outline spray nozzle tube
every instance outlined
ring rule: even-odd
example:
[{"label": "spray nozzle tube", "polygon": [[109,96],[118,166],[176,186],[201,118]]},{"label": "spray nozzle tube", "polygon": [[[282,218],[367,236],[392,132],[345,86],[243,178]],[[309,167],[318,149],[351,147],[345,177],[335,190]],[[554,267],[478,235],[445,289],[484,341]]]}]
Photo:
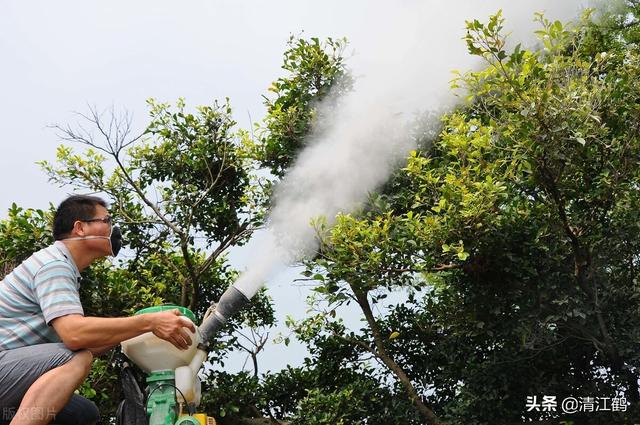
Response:
[{"label": "spray nozzle tube", "polygon": [[219,332],[222,327],[226,324],[227,320],[240,310],[248,303],[249,299],[244,293],[239,290],[234,286],[230,286],[221,297],[210,316],[205,319],[199,328],[203,348],[208,349],[208,345],[213,336]]}]

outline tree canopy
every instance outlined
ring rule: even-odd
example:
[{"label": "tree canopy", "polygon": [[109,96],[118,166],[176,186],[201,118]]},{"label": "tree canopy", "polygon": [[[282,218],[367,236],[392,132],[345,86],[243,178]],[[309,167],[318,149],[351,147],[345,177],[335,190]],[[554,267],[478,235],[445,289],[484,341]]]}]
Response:
[{"label": "tree canopy", "polygon": [[[338,216],[332,228],[317,220],[320,247],[315,257],[305,261],[305,277],[315,285],[307,318],[287,321],[292,334],[281,339],[284,344],[297,337],[310,351],[302,366],[260,374],[256,359],[265,339],[254,339],[254,348],[243,346],[237,331],[245,325],[262,331],[274,324],[273,307],[265,291],[222,334],[210,362],[223,364],[231,350],[246,350],[255,360],[253,373],[210,370],[205,382],[203,408],[223,423],[354,424],[591,424],[632,423],[639,420],[640,294],[637,271],[640,259],[640,33],[638,4],[629,1],[622,12],[594,20],[592,10],[570,25],[537,15],[539,47],[510,46],[500,11],[486,22],[468,21],[465,40],[470,54],[484,59],[486,66],[479,71],[457,72],[452,87],[465,94],[457,108],[441,117],[439,132],[415,134],[420,146],[361,210]],[[271,191],[305,145],[304,139],[318,120],[317,103],[350,90],[353,82],[343,57],[346,41],[293,38],[284,55],[285,75],[273,84],[271,97],[266,97],[267,116],[258,126],[257,139],[235,125],[229,100],[190,111],[181,99],[175,106],[150,100],[150,121],[142,135],[132,135],[130,117],[94,111],[82,116],[94,127],[59,126],[61,137],[75,146],[60,146],[56,163],[41,163],[52,182],[106,195],[130,245],[125,259],[93,265],[81,287],[88,314],[106,316],[126,314],[147,306],[169,301],[191,307],[201,318],[207,308],[237,276],[224,253],[246,242],[268,214]],[[50,240],[47,230],[50,212],[13,206],[0,225],[0,263],[5,271]],[[120,361],[115,356],[97,361],[81,392],[97,401],[107,416],[112,414],[118,395],[116,374]],[[568,397],[618,401],[617,410],[564,413],[559,402]],[[346,306],[362,314],[361,329],[350,328],[340,315]],[[559,404],[552,410],[531,407],[530,399],[553,395]]]}]

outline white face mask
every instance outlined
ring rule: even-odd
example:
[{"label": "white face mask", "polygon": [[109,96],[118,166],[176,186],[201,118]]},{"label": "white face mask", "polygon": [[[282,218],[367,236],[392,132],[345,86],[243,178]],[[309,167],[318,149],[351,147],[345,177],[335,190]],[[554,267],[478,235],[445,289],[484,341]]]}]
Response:
[{"label": "white face mask", "polygon": [[77,237],[67,238],[63,239],[65,240],[71,241],[76,240],[106,239],[110,241],[111,254],[114,258],[118,254],[122,246],[122,234],[120,230],[119,226],[111,226],[110,236],[102,236],[92,235],[81,237]]}]

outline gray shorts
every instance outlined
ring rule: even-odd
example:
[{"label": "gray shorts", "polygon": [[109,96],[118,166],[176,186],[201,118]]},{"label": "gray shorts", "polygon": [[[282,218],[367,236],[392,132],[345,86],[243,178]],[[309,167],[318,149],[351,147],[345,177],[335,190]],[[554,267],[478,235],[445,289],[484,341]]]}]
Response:
[{"label": "gray shorts", "polygon": [[[62,343],[51,343],[23,347],[10,350],[0,351],[0,423],[7,422],[13,417],[23,397],[32,384],[41,376],[50,370],[63,365],[69,361],[75,355]],[[74,421],[79,424],[97,422],[98,410],[92,402],[74,394],[68,405],[58,414],[56,422],[68,416],[75,417]]]}]

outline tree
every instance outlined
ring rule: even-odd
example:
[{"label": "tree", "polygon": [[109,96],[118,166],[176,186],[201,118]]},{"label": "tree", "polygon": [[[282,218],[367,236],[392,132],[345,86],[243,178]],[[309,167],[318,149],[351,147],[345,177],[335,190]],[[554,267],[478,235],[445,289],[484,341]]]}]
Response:
[{"label": "tree", "polygon": [[[270,174],[255,185],[261,196],[259,201],[254,204],[269,207],[271,188],[286,171],[305,144],[306,137],[312,132],[322,115],[319,104],[328,109],[340,101],[340,96],[351,89],[352,79],[344,63],[343,53],[347,45],[346,39],[328,39],[321,41],[317,38],[307,39],[291,36],[285,49],[282,68],[287,74],[275,81],[269,90],[276,95],[273,99],[265,96],[266,116],[262,122],[256,126],[256,139],[247,131],[240,132],[248,156],[256,161],[254,165],[259,175]],[[300,399],[292,396],[293,392],[299,395],[306,393],[305,386],[308,381],[296,381],[292,376],[300,377],[305,371],[291,368],[279,373],[259,375],[256,360],[257,351],[264,343],[264,335],[259,335],[253,343],[249,337],[244,339],[250,346],[243,349],[251,356],[254,367],[253,377],[244,373],[237,375],[221,373],[210,379],[204,392],[203,409],[210,412],[216,412],[222,424],[261,424],[276,420],[287,423]]]},{"label": "tree", "polygon": [[344,62],[343,54],[348,40],[328,38],[323,42],[314,37],[307,39],[291,36],[285,53],[282,68],[289,73],[275,81],[269,89],[276,97],[272,99],[265,96],[265,103],[267,114],[262,124],[258,127],[260,137],[252,145],[253,154],[262,166],[268,169],[274,176],[282,177],[294,160],[298,152],[304,148],[306,139],[316,124],[322,112],[317,109],[321,102],[326,108],[339,101],[340,97],[352,89],[353,80]]},{"label": "tree", "polygon": [[49,245],[53,240],[51,233],[47,229],[51,216],[50,212],[36,209],[25,209],[18,207],[14,202],[8,211],[8,218],[4,220],[0,221],[0,276],[3,277],[35,251]]},{"label": "tree", "polygon": [[[270,187],[270,181],[254,172],[260,163],[276,169],[286,166],[281,153],[302,142],[302,134],[310,128],[310,122],[302,122],[314,116],[314,102],[326,96],[336,80],[346,85],[348,79],[340,57],[346,41],[328,39],[325,45],[315,38],[308,41],[291,37],[283,68],[292,74],[275,82],[272,90],[281,96],[275,101],[266,100],[270,115],[261,131],[261,141],[255,144],[245,130],[236,131],[229,102],[196,108],[196,112],[188,112],[183,99],[175,107],[149,99],[150,121],[140,134],[133,134],[134,122],[128,113],[119,114],[113,109],[102,112],[93,107],[85,114],[80,113],[77,125],[55,126],[62,140],[85,149],[78,152],[72,146],[59,146],[56,163],[40,162],[53,183],[81,191],[101,194],[110,200],[112,214],[121,226],[127,243],[126,258],[98,263],[85,272],[81,293],[86,314],[104,316],[130,314],[140,308],[169,302],[188,306],[201,319],[206,309],[238,275],[228,264],[225,254],[231,247],[243,244],[262,223]],[[33,252],[51,242],[48,229],[52,211],[26,210],[13,206],[8,219],[0,224],[0,252],[5,273]],[[249,348],[236,331],[243,325],[255,328],[273,325],[273,311],[266,295],[261,293],[253,299],[249,308],[233,319],[224,334],[219,337],[210,361],[222,364],[230,350],[250,350],[257,376],[257,355],[265,344],[264,336]],[[116,355],[97,361],[81,392],[98,403],[106,417],[113,414],[118,393],[116,376],[121,360]],[[212,374],[208,383],[231,381],[243,382],[243,375]],[[214,414],[224,412],[223,399],[211,400]],[[289,124],[299,128],[294,136],[283,129]]]},{"label": "tree", "polygon": [[[376,370],[380,379],[398,382],[425,422],[472,424],[519,423],[523,417],[553,424],[561,420],[593,424],[636,419],[638,339],[637,305],[638,219],[639,184],[638,88],[636,3],[621,14],[595,25],[588,14],[573,28],[537,15],[542,50],[525,50],[520,46],[507,53],[501,13],[492,17],[488,23],[468,22],[466,40],[470,53],[485,58],[488,66],[483,71],[460,74],[455,84],[470,93],[465,104],[443,118],[443,132],[434,140],[426,140],[380,195],[373,196],[368,208],[356,214],[339,216],[333,229],[319,228],[323,243],[319,257],[308,264],[308,276],[317,281],[324,307],[294,328],[303,340],[308,333],[351,344],[358,352],[357,364],[368,364],[371,355],[382,365]],[[624,394],[631,404],[626,413],[566,414],[525,410],[526,396],[555,395],[559,401],[568,396],[614,397]],[[335,321],[335,308],[351,302],[360,308],[368,326],[358,331],[345,330]],[[385,307],[381,302],[390,290],[406,290],[407,302]]]},{"label": "tree", "polygon": [[[325,45],[317,39],[305,40],[291,37],[283,68],[292,74],[275,82],[273,89],[280,97],[272,102],[267,100],[269,114],[261,131],[262,139],[255,143],[243,129],[236,132],[229,102],[196,108],[196,112],[188,112],[183,99],[175,107],[149,99],[150,121],[141,134],[133,134],[133,119],[128,113],[119,114],[113,109],[101,112],[92,107],[87,114],[78,114],[80,121],[77,125],[55,126],[62,140],[85,149],[79,153],[69,146],[59,146],[56,163],[40,162],[52,182],[82,191],[103,194],[110,200],[112,213],[122,228],[127,243],[126,258],[94,265],[85,274],[80,294],[87,314],[103,316],[130,314],[142,307],[170,302],[187,306],[201,319],[206,309],[238,275],[227,263],[225,254],[231,247],[243,244],[261,224],[268,200],[270,181],[254,172],[261,163],[276,169],[287,165],[277,152],[300,147],[303,132],[310,129],[310,122],[301,123],[315,115],[314,102],[326,96],[336,80],[346,85],[348,79],[340,58],[345,41],[329,39]],[[257,328],[273,325],[273,310],[265,294],[261,293],[252,300],[250,307],[232,320],[225,333],[221,335],[209,360],[223,365],[225,357],[231,350],[248,350],[254,358],[254,380],[258,380],[257,356],[264,345],[264,336],[250,348],[241,339],[240,326]],[[48,242],[32,240],[41,232],[46,233],[44,212],[27,210],[23,217],[16,206],[14,213],[6,223],[8,229],[30,227],[15,237],[8,231],[2,235],[6,264],[13,264]],[[97,401],[104,415],[113,415],[118,393],[116,375],[121,362],[117,356],[95,363],[91,376],[80,392]],[[247,381],[243,373],[236,375],[213,371],[205,384],[216,396],[205,399],[203,409],[231,419],[238,410],[224,400],[240,400],[246,392],[236,391]],[[301,128],[292,139],[290,133],[279,133],[277,129],[290,124]],[[248,418],[260,416],[253,400],[243,412]],[[34,215],[40,216],[39,229],[29,223]],[[228,386],[216,393],[216,385]],[[298,123],[285,122],[290,118]]]},{"label": "tree", "polygon": [[[122,227],[127,246],[126,258],[94,264],[86,274],[80,292],[87,315],[114,316],[132,313],[140,308],[169,302],[189,307],[201,322],[205,311],[237,277],[238,273],[229,266],[225,254],[229,248],[244,243],[261,222],[260,192],[251,175],[251,165],[239,140],[233,132],[234,125],[229,104],[198,107],[195,113],[187,112],[185,103],[180,99],[175,107],[150,100],[151,120],[141,135],[131,135],[132,119],[128,114],[117,115],[113,110],[101,114],[95,109],[79,116],[84,122],[75,126],[57,127],[63,139],[86,148],[81,154],[64,145],[58,148],[57,163],[41,162],[53,183],[105,195],[110,202],[112,215]],[[229,351],[242,349],[235,332],[242,326],[271,326],[274,320],[270,302],[263,292],[252,299],[249,307],[230,321],[230,325],[217,340],[210,362],[222,363]],[[113,414],[118,392],[116,379],[120,361],[113,357],[105,363],[97,362],[83,392],[86,396],[102,396],[102,410],[106,415]]]},{"label": "tree", "polygon": [[[93,108],[88,115],[78,114],[92,126],[103,140],[98,142],[91,131],[80,125],[75,129],[71,127],[57,127],[63,140],[88,146],[85,156],[75,155],[69,147],[61,146],[58,150],[57,167],[43,161],[42,165],[53,182],[107,194],[112,201],[114,213],[126,226],[128,245],[134,252],[133,268],[137,259],[152,253],[165,252],[168,246],[175,246],[181,254],[185,272],[180,268],[176,268],[181,286],[180,303],[196,311],[202,294],[200,286],[203,275],[230,246],[243,243],[260,222],[260,211],[253,208],[249,174],[243,154],[231,131],[235,123],[231,118],[231,110],[229,104],[199,107],[196,114],[186,112],[184,102],[179,100],[175,111],[167,104],[160,104],[150,99],[151,121],[142,135],[131,136],[131,117],[125,114],[119,117],[113,110],[106,120]],[[199,264],[193,255],[216,245]],[[106,175],[108,157],[116,164],[111,175]]]}]

